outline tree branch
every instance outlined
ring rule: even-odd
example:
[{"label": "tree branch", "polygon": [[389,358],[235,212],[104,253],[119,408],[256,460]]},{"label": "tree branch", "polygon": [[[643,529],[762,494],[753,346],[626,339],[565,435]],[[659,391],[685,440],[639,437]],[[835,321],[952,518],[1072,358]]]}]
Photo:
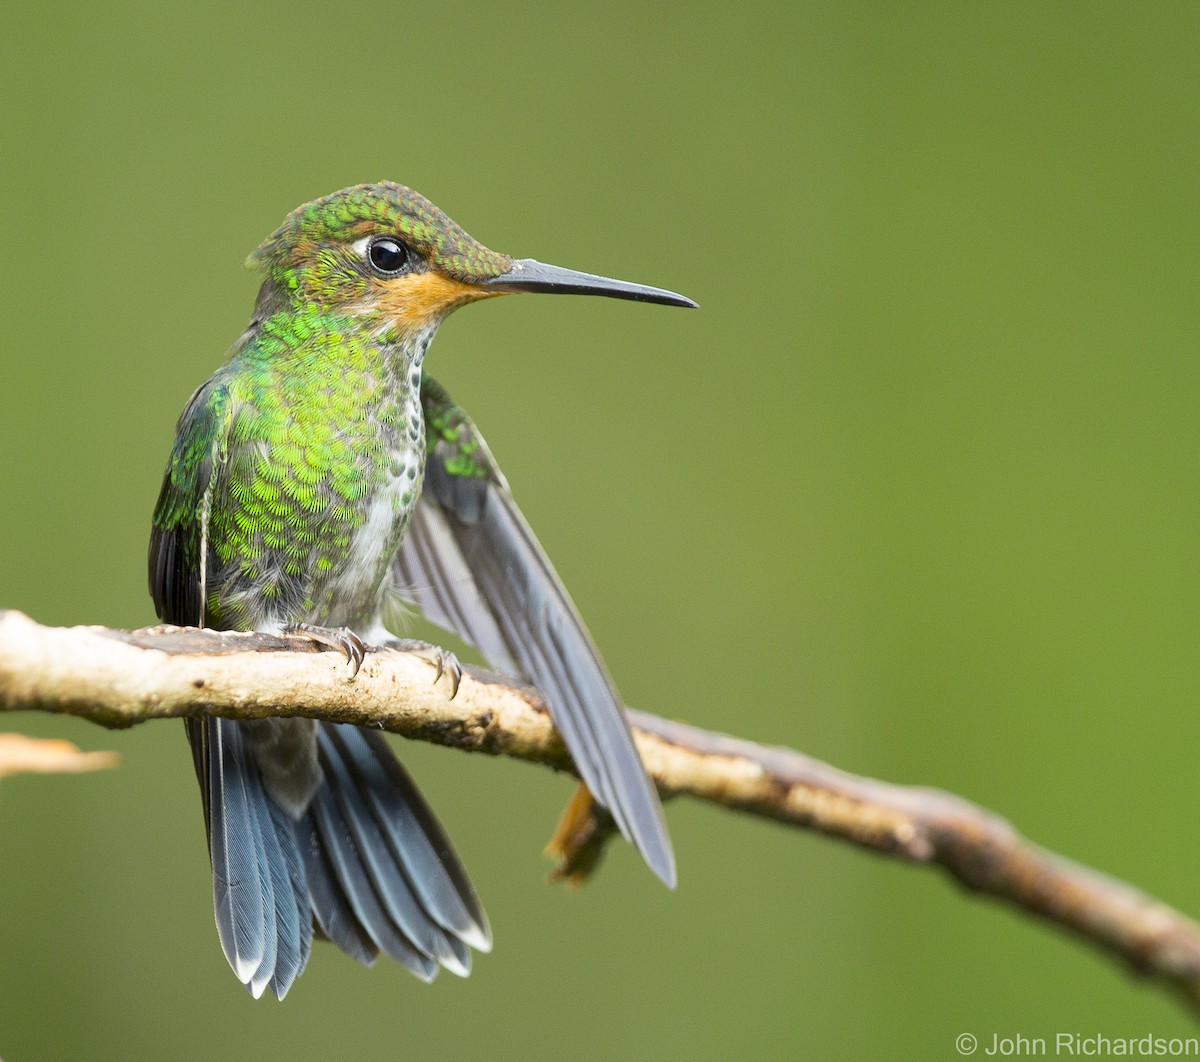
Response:
[{"label": "tree branch", "polygon": [[[428,662],[406,653],[372,651],[354,680],[343,660],[304,639],[162,627],[129,632],[96,627],[46,628],[15,611],[0,611],[0,711],[34,710],[76,715],[108,727],[126,727],[149,719],[213,714],[236,718],[295,715],[380,728],[436,744],[532,761],[570,772],[574,769],[537,693],[480,669],[466,668],[458,695],[450,701],[445,679],[434,685]],[[629,713],[641,755],[664,796],[686,795],[836,837],[883,855],[942,868],[960,883],[1074,932],[1136,971],[1177,989],[1191,1007],[1200,1011],[1200,925],[1134,888],[1033,845],[997,816],[949,793],[859,778],[787,749],[767,747],[633,711]],[[588,802],[576,800],[557,835],[566,876],[580,877],[592,867],[612,827]]]}]

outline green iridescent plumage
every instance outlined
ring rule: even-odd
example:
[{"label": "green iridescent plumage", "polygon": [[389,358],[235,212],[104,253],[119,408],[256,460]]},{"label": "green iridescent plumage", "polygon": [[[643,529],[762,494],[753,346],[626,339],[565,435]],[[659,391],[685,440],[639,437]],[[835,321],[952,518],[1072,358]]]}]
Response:
[{"label": "green iridescent plumage", "polygon": [[[357,323],[311,304],[269,316],[197,395],[182,418],[155,524],[162,530],[182,533],[187,557],[198,565],[201,536],[212,551],[207,573],[205,622],[241,628],[257,626],[264,612],[307,618],[326,602],[338,560],[347,556],[353,532],[366,521],[368,494],[382,488],[386,480],[411,469],[409,486],[395,494],[396,510],[413,505],[420,480],[413,460],[406,466],[386,444],[386,437],[409,430],[402,395],[390,376],[387,352],[368,339]],[[398,528],[380,543],[376,582],[386,573],[388,538],[398,539]],[[252,610],[246,598],[249,591],[263,596]]]},{"label": "green iridescent plumage", "polygon": [[497,474],[491,456],[472,422],[466,414],[451,398],[442,386],[426,374],[422,383],[422,403],[425,416],[428,450],[430,454],[439,449],[443,469],[453,476],[481,479]]}]

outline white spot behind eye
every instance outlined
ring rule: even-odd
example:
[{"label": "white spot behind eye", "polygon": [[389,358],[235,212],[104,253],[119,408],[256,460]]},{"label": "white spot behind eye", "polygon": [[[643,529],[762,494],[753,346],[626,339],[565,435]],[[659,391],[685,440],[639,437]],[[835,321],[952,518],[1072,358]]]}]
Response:
[{"label": "white spot behind eye", "polygon": [[368,247],[373,237],[367,236],[355,241],[351,246],[358,256],[365,259]]}]

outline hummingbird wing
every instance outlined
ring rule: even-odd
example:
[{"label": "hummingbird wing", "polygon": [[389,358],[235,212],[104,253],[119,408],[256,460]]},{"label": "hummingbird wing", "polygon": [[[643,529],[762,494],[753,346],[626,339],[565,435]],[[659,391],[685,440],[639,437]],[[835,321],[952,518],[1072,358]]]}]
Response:
[{"label": "hummingbird wing", "polygon": [[429,448],[423,490],[395,563],[396,583],[429,620],[476,646],[492,667],[523,675],[545,695],[551,716],[592,796],[609,811],[623,834],[640,851],[653,871],[671,888],[676,884],[674,858],[657,793],[640,760],[615,685],[569,596],[514,501],[507,484],[474,424],[436,381],[424,375],[421,394]]},{"label": "hummingbird wing", "polygon": [[231,403],[228,388],[211,380],[192,394],[180,417],[161,492],[154,512],[149,549],[149,587],[158,617],[169,624],[204,626],[206,622],[203,581],[206,573],[212,570],[212,557],[207,536],[207,509],[217,476],[220,450],[228,434]]}]

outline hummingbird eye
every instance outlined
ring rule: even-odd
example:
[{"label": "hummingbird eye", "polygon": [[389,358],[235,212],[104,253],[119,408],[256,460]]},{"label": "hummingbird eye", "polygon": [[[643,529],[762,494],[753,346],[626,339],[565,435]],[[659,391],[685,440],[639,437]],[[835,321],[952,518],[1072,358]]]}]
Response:
[{"label": "hummingbird eye", "polygon": [[406,247],[398,241],[390,237],[380,237],[371,242],[367,251],[368,260],[373,268],[383,275],[394,275],[400,273],[408,265],[410,258],[410,253]]}]

